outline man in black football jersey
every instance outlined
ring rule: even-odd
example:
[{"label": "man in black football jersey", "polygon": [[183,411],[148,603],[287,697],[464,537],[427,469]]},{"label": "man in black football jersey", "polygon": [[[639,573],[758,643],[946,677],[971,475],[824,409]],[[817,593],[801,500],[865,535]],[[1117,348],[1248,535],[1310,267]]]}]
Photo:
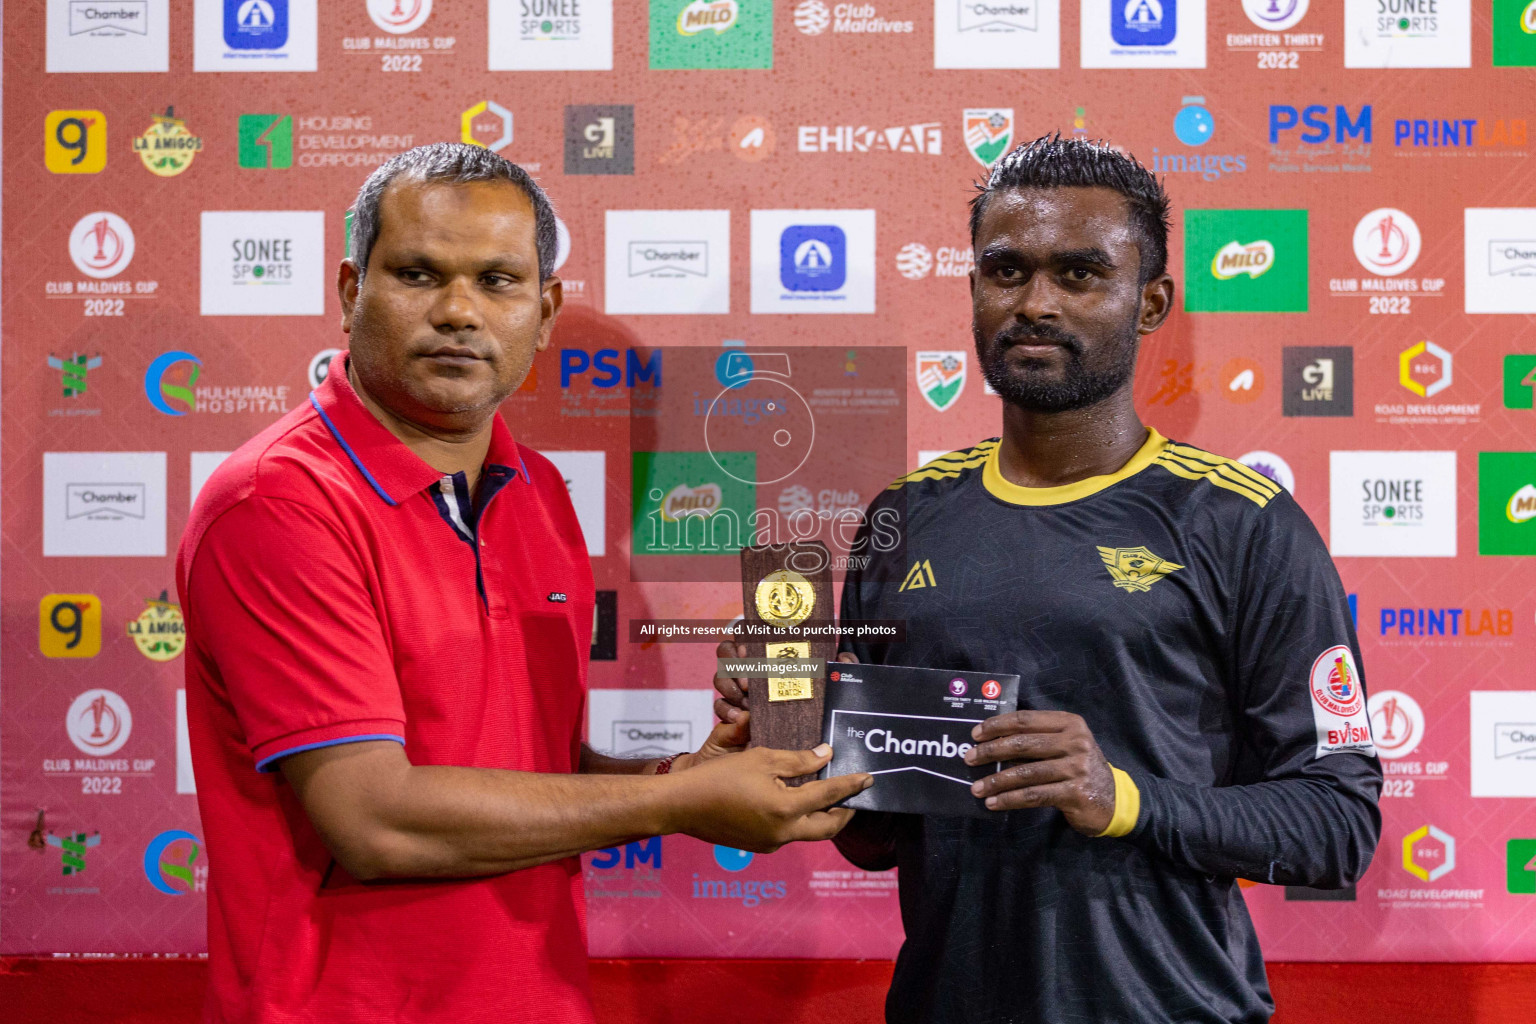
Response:
[{"label": "man in black football jersey", "polygon": [[[996,816],[983,819],[859,813],[834,842],[851,862],[870,871],[898,867],[905,939],[885,1009],[890,1024],[1050,1024],[1056,1022],[1264,1022],[1273,1011],[1260,949],[1236,879],[1325,888],[1348,887],[1364,873],[1379,837],[1381,771],[1370,736],[1357,640],[1341,582],[1316,529],[1283,487],[1237,462],[1167,439],[1140,423],[1130,397],[1139,338],[1160,328],[1174,301],[1166,264],[1168,199],[1153,175],[1110,146],[1051,136],[1020,146],[997,164],[971,204],[973,325],[983,375],[1004,400],[1002,437],[938,458],[893,484],[870,506],[898,516],[906,544],[846,577],[843,620],[905,620],[903,643],[845,643],[846,660],[1020,674],[1019,710],[980,723],[968,761],[1012,763],[973,788]],[[742,680],[716,677],[721,717],[736,722],[742,713]]]}]

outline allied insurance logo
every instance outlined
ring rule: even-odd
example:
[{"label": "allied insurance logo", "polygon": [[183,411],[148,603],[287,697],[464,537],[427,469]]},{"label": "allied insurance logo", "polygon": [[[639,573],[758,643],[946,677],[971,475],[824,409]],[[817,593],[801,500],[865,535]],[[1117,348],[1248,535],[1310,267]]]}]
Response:
[{"label": "allied insurance logo", "polygon": [[123,272],[131,262],[135,251],[135,236],[127,222],[115,213],[99,211],[90,213],[79,219],[71,230],[69,238],[69,253],[77,270],[88,277],[102,279],[114,277]]},{"label": "allied insurance logo", "polygon": [[228,48],[238,50],[275,50],[287,45],[289,33],[289,0],[224,0],[223,37]]}]

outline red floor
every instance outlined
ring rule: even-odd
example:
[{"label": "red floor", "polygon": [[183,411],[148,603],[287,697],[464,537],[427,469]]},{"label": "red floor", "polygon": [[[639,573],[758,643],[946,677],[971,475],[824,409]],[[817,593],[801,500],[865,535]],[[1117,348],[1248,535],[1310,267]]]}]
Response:
[{"label": "red floor", "polygon": [[[593,961],[594,996],[600,1024],[797,1024],[877,1024],[891,964],[883,961],[663,960]],[[1536,1020],[1536,964],[1269,964],[1270,977],[1278,1006],[1274,1024],[1500,1024]],[[62,1020],[108,1024],[187,1024],[196,1020],[206,969],[205,962],[177,960],[60,960],[0,959],[0,1018],[8,1024],[59,1024]]]}]

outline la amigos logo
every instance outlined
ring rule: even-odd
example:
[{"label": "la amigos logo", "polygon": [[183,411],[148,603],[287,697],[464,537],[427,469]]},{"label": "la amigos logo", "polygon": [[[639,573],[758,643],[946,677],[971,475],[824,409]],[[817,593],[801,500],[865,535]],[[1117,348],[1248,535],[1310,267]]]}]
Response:
[{"label": "la amigos logo", "polygon": [[197,863],[202,851],[199,841],[193,833],[178,828],[161,832],[152,839],[145,850],[143,868],[146,878],[155,889],[164,894],[175,896],[184,895],[202,889],[206,867]]},{"label": "la amigos logo", "polygon": [[[196,399],[195,386],[200,375],[202,365],[200,359],[191,353],[180,351],[170,351],[162,354],[151,363],[146,371],[144,382],[145,394],[151,405],[161,413],[172,416],[181,416],[196,410]],[[180,363],[189,363],[191,366],[185,385],[164,380],[170,369]],[[185,404],[186,409],[179,409],[170,404],[173,399]]]}]

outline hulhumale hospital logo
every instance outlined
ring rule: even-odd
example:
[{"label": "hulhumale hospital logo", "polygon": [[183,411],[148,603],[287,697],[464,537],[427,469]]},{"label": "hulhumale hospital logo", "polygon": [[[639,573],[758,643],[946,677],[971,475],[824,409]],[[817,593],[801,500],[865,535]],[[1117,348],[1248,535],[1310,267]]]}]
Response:
[{"label": "hulhumale hospital logo", "polygon": [[[182,416],[196,409],[195,386],[201,371],[201,360],[193,354],[182,351],[170,351],[162,354],[151,363],[145,374],[144,385],[146,396],[153,407],[163,414],[174,416]],[[182,363],[190,363],[191,367],[185,385],[173,383],[164,379],[172,367]],[[172,405],[172,401],[183,403],[185,408],[179,409]]]},{"label": "hulhumale hospital logo", "polygon": [[146,878],[155,889],[164,894],[178,896],[196,891],[202,887],[201,879],[207,869],[198,863],[202,848],[196,836],[186,830],[174,829],[161,832],[152,839],[145,850],[143,867]]}]

